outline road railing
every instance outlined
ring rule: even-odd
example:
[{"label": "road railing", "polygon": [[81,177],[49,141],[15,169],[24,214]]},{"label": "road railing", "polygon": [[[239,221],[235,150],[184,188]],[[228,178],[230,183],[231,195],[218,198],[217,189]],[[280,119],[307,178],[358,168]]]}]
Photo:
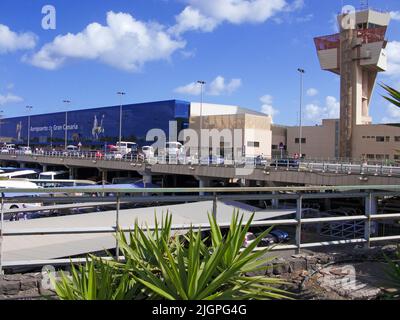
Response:
[{"label": "road railing", "polygon": [[[294,244],[279,244],[271,250],[294,250],[298,253],[303,249],[360,243],[368,247],[373,243],[400,240],[400,235],[377,237],[372,227],[373,222],[400,220],[400,213],[378,213],[378,199],[400,196],[400,185],[389,186],[352,186],[330,187],[300,187],[270,188],[266,187],[248,188],[170,188],[131,189],[95,188],[47,189],[43,190],[43,196],[30,201],[40,201],[51,204],[53,209],[57,209],[56,203],[71,204],[78,203],[82,206],[88,206],[88,201],[91,205],[108,203],[115,207],[115,221],[112,226],[72,228],[61,227],[53,228],[37,228],[21,230],[13,230],[13,222],[5,224],[4,215],[4,204],[13,201],[28,201],[30,197],[7,198],[7,192],[25,194],[38,193],[38,189],[4,189],[1,199],[0,248],[0,268],[29,267],[49,264],[54,265],[64,265],[73,262],[85,261],[82,259],[63,259],[19,261],[3,261],[3,243],[10,237],[56,235],[114,234],[118,231],[127,232],[133,229],[133,225],[120,225],[121,204],[126,203],[146,204],[151,203],[172,203],[206,201],[212,201],[212,214],[218,218],[218,203],[225,200],[246,201],[255,200],[264,201],[269,200],[273,203],[277,201],[292,201],[296,204],[293,213],[294,217],[287,219],[256,220],[252,222],[251,227],[292,226],[295,228]],[[345,222],[357,221],[364,224],[364,236],[351,239],[347,238],[315,242],[304,242],[302,238],[302,230],[307,225]],[[306,209],[302,202],[311,200],[332,199],[362,199],[365,208],[361,214],[345,216],[314,217],[310,218],[305,216]],[[172,230],[184,231],[192,228],[210,228],[209,223],[203,224],[176,224],[172,226]],[[220,228],[228,228],[231,224],[227,221],[220,223]],[[119,247],[117,241],[111,249],[116,249],[116,256],[119,257]],[[105,196],[91,197],[94,193],[100,193]],[[55,197],[56,193],[66,195],[68,197]],[[149,226],[150,231],[156,226]],[[41,210],[48,210],[44,206]]]}]

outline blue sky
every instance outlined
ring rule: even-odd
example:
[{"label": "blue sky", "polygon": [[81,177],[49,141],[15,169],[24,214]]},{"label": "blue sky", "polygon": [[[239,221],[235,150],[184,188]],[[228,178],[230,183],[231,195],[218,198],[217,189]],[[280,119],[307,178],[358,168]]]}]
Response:
[{"label": "blue sky", "polygon": [[[25,115],[25,105],[32,105],[35,113],[62,111],[68,108],[61,102],[66,99],[71,100],[70,110],[120,104],[116,92],[122,90],[126,92],[124,103],[130,103],[172,99],[199,101],[198,88],[192,84],[199,79],[207,81],[204,98],[206,102],[238,105],[260,111],[274,113],[274,123],[293,125],[298,122],[299,84],[298,66],[305,69],[304,120],[310,124],[318,123],[320,118],[334,116],[338,108],[339,78],[320,69],[313,41],[313,37],[334,33],[334,14],[341,10],[342,3],[358,6],[360,1],[320,0],[94,0],[78,1],[56,0],[1,0],[0,5],[0,109],[5,117]],[[390,68],[388,74],[379,76],[378,80],[400,87],[400,4],[398,0],[369,0],[370,6],[392,12],[393,18],[387,36],[391,43],[388,49]],[[388,121],[400,121],[400,111],[391,107],[380,97],[381,89],[377,87],[370,110],[375,122]],[[46,5],[53,5],[56,10],[56,30],[42,29],[42,8]]]}]

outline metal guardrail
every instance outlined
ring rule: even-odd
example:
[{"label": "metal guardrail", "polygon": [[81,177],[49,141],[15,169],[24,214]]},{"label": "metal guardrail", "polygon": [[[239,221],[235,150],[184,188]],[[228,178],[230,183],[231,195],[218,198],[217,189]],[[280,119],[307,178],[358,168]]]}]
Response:
[{"label": "metal guardrail", "polygon": [[154,165],[158,164],[210,166],[231,167],[242,167],[246,166],[263,169],[269,169],[293,171],[319,172],[323,173],[372,175],[377,176],[400,176],[400,167],[399,163],[386,160],[376,161],[353,160],[347,159],[304,159],[296,160],[299,164],[294,164],[292,160],[277,157],[269,158],[243,157],[242,159],[236,160],[219,157],[212,159],[205,157],[176,155],[164,156],[155,156],[146,158],[142,155],[121,155],[117,156],[113,153],[107,153],[99,155],[94,152],[72,152],[70,153],[62,151],[45,151],[31,154],[26,154],[15,152],[11,152],[0,155],[9,156],[17,161],[19,156],[29,157],[36,161],[44,157],[53,158],[65,159],[88,160],[95,164],[99,161],[111,161],[131,163],[133,165]]},{"label": "metal guardrail", "polygon": [[[16,231],[4,229],[4,204],[16,199],[6,197],[2,194],[1,199],[0,248],[0,268],[31,266],[37,266],[49,264],[56,265],[64,265],[73,262],[82,262],[86,259],[57,259],[42,261],[2,261],[3,254],[2,247],[3,242],[6,237],[39,236],[44,235],[98,234],[115,234],[117,230],[129,232],[133,226],[122,226],[119,219],[122,202],[145,203],[160,201],[160,198],[174,202],[201,201],[213,199],[213,215],[218,215],[218,201],[227,199],[246,200],[268,200],[291,199],[296,201],[295,218],[289,219],[254,221],[251,226],[296,226],[295,245],[278,245],[272,250],[285,250],[294,249],[298,253],[302,249],[329,246],[360,243],[370,246],[371,242],[394,241],[400,240],[400,235],[385,237],[373,237],[371,233],[371,223],[374,221],[390,219],[400,219],[400,213],[386,214],[377,214],[377,197],[400,197],[400,186],[396,185],[389,186],[351,186],[329,187],[297,187],[275,188],[264,187],[250,188],[180,188],[164,189],[160,188],[144,189],[116,189],[106,188],[81,189],[77,188],[69,189],[44,189],[43,193],[61,194],[92,193],[113,193],[114,197],[100,197],[95,199],[100,202],[112,203],[116,206],[115,215],[115,226],[92,228],[63,228],[22,230]],[[330,241],[303,243],[301,238],[303,225],[345,221],[364,222],[364,237],[353,239],[341,239]],[[333,199],[335,198],[363,198],[365,203],[364,214],[353,216],[345,216],[310,218],[304,218],[304,213],[303,201],[307,199]],[[57,197],[43,197],[43,200],[53,203],[59,201],[63,203],[68,202],[72,203],[80,199],[82,204],[83,197],[69,197],[65,198]],[[200,228],[210,228],[209,224],[191,225],[184,224],[171,226],[173,230],[187,230],[191,227]],[[34,192],[38,193],[38,189],[10,189],[9,192],[22,194]],[[231,223],[222,223],[221,227],[228,228]],[[119,248],[116,242],[116,256],[119,257]],[[126,194],[136,195],[141,194],[140,196],[126,197]],[[40,196],[33,201],[37,202],[41,200]],[[155,194],[158,196],[149,196],[143,194]],[[180,195],[178,194],[198,194],[196,195]],[[208,193],[205,197],[199,194]],[[16,200],[23,201],[24,197]],[[5,194],[8,189],[4,189]],[[155,226],[150,226],[151,230]]]}]

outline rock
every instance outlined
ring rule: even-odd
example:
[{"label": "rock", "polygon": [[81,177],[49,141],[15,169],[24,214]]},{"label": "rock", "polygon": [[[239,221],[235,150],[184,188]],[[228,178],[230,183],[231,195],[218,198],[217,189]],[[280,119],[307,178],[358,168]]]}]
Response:
[{"label": "rock", "polygon": [[25,279],[22,281],[21,282],[21,291],[25,291],[33,289],[38,289],[38,282],[37,280],[32,278],[33,279]]},{"label": "rock", "polygon": [[302,271],[307,269],[307,263],[305,259],[301,258],[296,258],[298,259],[292,259],[289,261],[290,271],[292,273]]},{"label": "rock", "polygon": [[286,261],[282,259],[278,259],[274,262],[273,269],[273,274],[276,275],[280,275],[285,274],[289,272],[289,263]]},{"label": "rock", "polygon": [[8,296],[11,295],[15,295],[19,293],[20,289],[20,282],[18,281],[1,281],[0,284],[0,294]]}]

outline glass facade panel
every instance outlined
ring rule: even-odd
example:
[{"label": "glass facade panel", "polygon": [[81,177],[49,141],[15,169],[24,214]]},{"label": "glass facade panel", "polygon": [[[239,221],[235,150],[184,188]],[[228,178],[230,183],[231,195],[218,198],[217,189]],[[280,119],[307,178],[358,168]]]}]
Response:
[{"label": "glass facade panel", "polygon": [[[65,125],[67,114],[68,134],[68,144],[82,143],[83,148],[104,146],[106,144],[114,144],[119,140],[120,114],[120,106],[109,107],[74,111],[40,115],[31,116],[30,140],[32,145],[43,146],[53,144],[53,146],[65,146]],[[169,121],[178,121],[178,132],[188,126],[190,110],[190,102],[171,100],[165,101],[126,105],[122,106],[122,140],[136,142],[140,145],[147,145],[146,136],[150,129],[161,129],[169,136]],[[28,136],[28,117],[22,117],[5,119],[1,120],[0,133],[1,138],[17,144],[27,144]]]}]

